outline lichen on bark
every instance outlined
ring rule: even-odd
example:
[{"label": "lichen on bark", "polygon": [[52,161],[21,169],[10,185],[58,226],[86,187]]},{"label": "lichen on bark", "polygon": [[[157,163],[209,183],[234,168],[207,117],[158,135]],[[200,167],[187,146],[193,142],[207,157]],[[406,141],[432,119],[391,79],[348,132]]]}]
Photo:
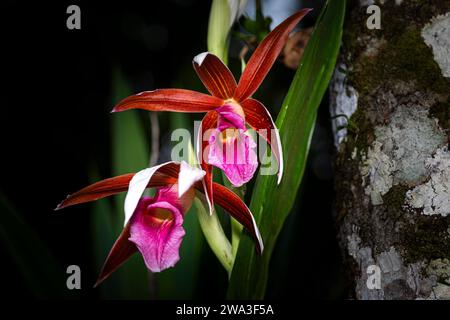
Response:
[{"label": "lichen on bark", "polygon": [[[361,299],[443,299],[450,294],[450,284],[441,283],[430,266],[440,261],[442,268],[450,268],[450,242],[448,206],[450,199],[447,170],[450,157],[448,149],[450,134],[450,79],[445,77],[445,71],[435,58],[434,49],[422,35],[423,28],[433,21],[433,17],[445,15],[450,9],[450,1],[428,1],[410,0],[398,5],[391,1],[376,2],[380,5],[382,16],[382,30],[370,30],[365,27],[366,10],[356,1],[350,5],[344,35],[344,46],[340,61],[347,66],[346,83],[354,89],[358,99],[357,108],[348,121],[348,133],[337,150],[336,163],[337,221],[341,246],[352,273],[354,297]],[[382,265],[382,287],[380,291],[370,291],[365,284],[367,277],[365,268],[371,263]],[[340,93],[331,94],[332,104],[341,103],[335,99]]]}]

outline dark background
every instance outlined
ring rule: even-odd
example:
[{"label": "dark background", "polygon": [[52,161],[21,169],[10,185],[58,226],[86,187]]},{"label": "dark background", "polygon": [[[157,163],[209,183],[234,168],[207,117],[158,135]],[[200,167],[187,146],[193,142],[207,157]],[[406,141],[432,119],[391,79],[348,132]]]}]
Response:
[{"label": "dark background", "polygon": [[[210,6],[209,1],[188,0],[103,3],[58,1],[53,4],[2,0],[0,25],[2,46],[2,111],[0,131],[2,142],[2,171],[0,191],[49,248],[63,266],[78,264],[83,271],[83,288],[75,297],[98,298],[97,290],[91,288],[97,274],[92,259],[89,229],[89,205],[76,207],[61,213],[52,210],[65,196],[89,183],[89,168],[93,161],[98,164],[101,178],[111,176],[110,118],[111,102],[111,80],[114,67],[119,66],[135,92],[173,86],[174,81],[182,74],[192,86],[202,88],[190,64],[193,56],[206,50],[206,35]],[[282,231],[274,255],[267,297],[276,299],[289,298],[308,298],[337,299],[345,297],[342,267],[332,216],[333,201],[332,144],[327,101],[322,102],[311,148],[308,165],[296,204]],[[2,288],[10,297],[34,297],[11,251],[15,247],[2,238],[0,245]],[[282,64],[277,63],[256,95],[276,115],[294,74]],[[66,7],[75,3],[81,7],[81,30],[67,30],[66,25]],[[221,287],[216,293],[209,290],[200,291],[198,298],[223,297],[225,288]],[[199,286],[206,288],[210,277],[224,277],[223,271],[205,273],[205,284]],[[239,62],[231,54],[230,63],[235,75],[239,74]],[[320,6],[305,21],[304,26],[312,26]],[[208,257],[216,270],[221,266],[212,257]],[[231,48],[237,48],[242,44],[233,40]]]}]

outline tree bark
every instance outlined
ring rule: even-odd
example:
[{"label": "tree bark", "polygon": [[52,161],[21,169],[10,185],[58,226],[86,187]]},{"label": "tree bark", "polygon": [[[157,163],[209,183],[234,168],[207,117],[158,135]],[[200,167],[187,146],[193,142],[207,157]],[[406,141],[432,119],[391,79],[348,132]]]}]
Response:
[{"label": "tree bark", "polygon": [[[449,148],[450,124],[450,1],[361,1],[349,3],[343,41],[343,50],[331,84],[331,110],[336,148],[336,218],[339,240],[348,272],[351,298],[362,299],[450,299],[450,153]],[[366,13],[367,6],[374,3],[381,9],[381,30],[370,30],[365,23],[371,14]],[[380,287],[376,283],[377,269],[380,276]]]}]

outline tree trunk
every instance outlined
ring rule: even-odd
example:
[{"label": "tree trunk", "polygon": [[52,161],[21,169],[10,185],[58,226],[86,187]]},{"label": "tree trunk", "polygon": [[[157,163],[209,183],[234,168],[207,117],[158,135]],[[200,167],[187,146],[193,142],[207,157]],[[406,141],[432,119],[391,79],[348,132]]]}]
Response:
[{"label": "tree trunk", "polygon": [[[351,290],[349,297],[359,299],[450,299],[450,153],[449,148],[450,126],[450,1],[378,1],[360,0],[349,4],[343,41],[343,52],[331,84],[331,111],[337,151],[335,164],[336,176],[336,217],[339,239],[347,267]],[[365,10],[374,2],[381,9],[381,29],[370,30],[365,23],[370,16]]]}]

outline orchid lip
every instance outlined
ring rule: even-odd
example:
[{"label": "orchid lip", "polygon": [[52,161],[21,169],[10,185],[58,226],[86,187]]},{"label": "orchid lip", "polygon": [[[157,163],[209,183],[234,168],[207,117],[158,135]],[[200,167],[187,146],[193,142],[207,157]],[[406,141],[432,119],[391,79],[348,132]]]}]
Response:
[{"label": "orchid lip", "polygon": [[174,266],[180,260],[179,251],[185,232],[182,226],[183,222],[183,212],[178,209],[173,197],[177,190],[167,189],[159,189],[155,198],[145,197],[142,198],[130,222],[130,234],[129,241],[133,242],[141,253],[148,269],[153,272],[159,272]]}]

